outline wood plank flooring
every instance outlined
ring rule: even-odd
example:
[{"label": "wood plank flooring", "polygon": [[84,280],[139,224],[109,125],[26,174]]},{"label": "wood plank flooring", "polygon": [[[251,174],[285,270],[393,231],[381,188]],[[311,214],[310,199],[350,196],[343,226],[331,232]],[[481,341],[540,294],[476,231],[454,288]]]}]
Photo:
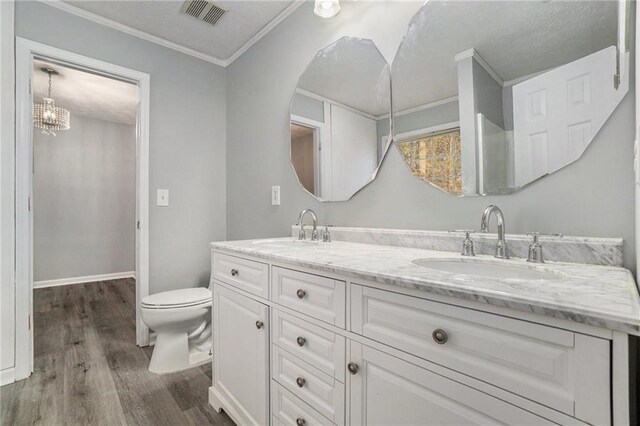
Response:
[{"label": "wood plank flooring", "polygon": [[211,363],[179,373],[159,376],[147,370],[152,348],[140,348],[135,345],[135,282],[131,279],[124,279],[39,289],[34,290],[34,317],[35,371],[28,379],[0,388],[0,424],[7,425],[234,425],[226,414],[218,414],[208,403],[208,389],[211,384]]}]

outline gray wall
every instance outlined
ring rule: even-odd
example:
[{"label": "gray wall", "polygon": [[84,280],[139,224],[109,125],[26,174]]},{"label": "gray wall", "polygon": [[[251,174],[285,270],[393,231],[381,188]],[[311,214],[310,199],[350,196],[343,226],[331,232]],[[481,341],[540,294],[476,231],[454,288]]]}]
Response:
[{"label": "gray wall", "polygon": [[[454,227],[478,228],[482,211],[488,204],[496,203],[505,211],[507,231],[521,233],[532,230],[601,237],[623,237],[625,241],[625,266],[635,269],[633,160],[634,116],[633,96],[627,95],[591,144],[580,160],[514,194],[506,196],[455,198],[434,188],[410,175],[396,148],[390,149],[377,179],[347,202],[319,203],[299,186],[289,162],[289,106],[298,78],[317,51],[344,35],[373,38],[388,61],[392,60],[409,20],[421,4],[412,2],[357,2],[344,4],[342,12],[335,19],[325,20],[313,16],[311,3],[301,7],[230,66],[228,70],[227,165],[228,238],[235,239],[288,235],[301,209],[309,206],[317,211],[321,222],[339,225],[444,230]],[[270,185],[281,185],[281,206],[270,206]]]},{"label": "gray wall", "polygon": [[61,279],[131,271],[135,271],[135,210],[136,130],[134,125],[116,123],[77,116],[71,109],[72,125],[69,130],[57,132],[57,136],[46,135],[36,129],[33,134],[34,152],[33,198],[34,212],[34,281]]},{"label": "gray wall", "polygon": [[[16,36],[25,38],[151,74],[150,147],[150,293],[190,286],[207,285],[210,271],[208,242],[226,239],[226,172],[225,167],[226,125],[226,69],[69,14],[39,2],[16,2]],[[167,207],[155,207],[156,192],[158,188],[169,189],[171,206]],[[287,113],[284,126],[289,126]]]}]

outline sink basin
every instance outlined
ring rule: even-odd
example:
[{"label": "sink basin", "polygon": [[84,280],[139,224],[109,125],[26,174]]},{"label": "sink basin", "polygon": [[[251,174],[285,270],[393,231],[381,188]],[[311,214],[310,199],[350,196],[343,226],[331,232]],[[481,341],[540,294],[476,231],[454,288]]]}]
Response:
[{"label": "sink basin", "polygon": [[511,265],[501,262],[496,262],[472,259],[432,259],[417,259],[413,261],[414,264],[438,271],[455,274],[460,274],[506,280],[551,280],[563,278],[562,274],[540,267],[517,264]]}]

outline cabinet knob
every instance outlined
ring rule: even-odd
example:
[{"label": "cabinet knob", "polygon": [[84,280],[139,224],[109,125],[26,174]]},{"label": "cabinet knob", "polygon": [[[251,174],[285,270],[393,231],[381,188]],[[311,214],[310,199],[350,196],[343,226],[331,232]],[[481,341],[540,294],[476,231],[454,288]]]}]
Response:
[{"label": "cabinet knob", "polygon": [[432,336],[434,341],[438,344],[442,344],[446,343],[448,339],[448,335],[447,334],[444,330],[440,329],[437,329],[433,331]]},{"label": "cabinet knob", "polygon": [[255,324],[257,328],[258,329],[262,329],[264,325],[263,321],[257,320]]},{"label": "cabinet knob", "polygon": [[298,345],[301,347],[305,345],[306,343],[306,339],[304,337],[300,336],[296,339]]},{"label": "cabinet knob", "polygon": [[301,388],[305,385],[306,381],[304,378],[300,377],[299,376],[296,380],[297,385]]},{"label": "cabinet knob", "polygon": [[235,276],[239,275],[239,271],[237,269],[233,268],[232,270],[231,268],[231,275],[235,277]]},{"label": "cabinet knob", "polygon": [[298,289],[296,293],[296,294],[299,299],[303,299],[306,295],[306,292],[304,290],[300,289]]},{"label": "cabinet knob", "polygon": [[350,362],[347,366],[349,372],[353,375],[357,374],[359,367],[356,363]]},{"label": "cabinet knob", "polygon": [[306,424],[306,420],[303,418],[297,418],[296,421],[297,426],[304,426]]}]

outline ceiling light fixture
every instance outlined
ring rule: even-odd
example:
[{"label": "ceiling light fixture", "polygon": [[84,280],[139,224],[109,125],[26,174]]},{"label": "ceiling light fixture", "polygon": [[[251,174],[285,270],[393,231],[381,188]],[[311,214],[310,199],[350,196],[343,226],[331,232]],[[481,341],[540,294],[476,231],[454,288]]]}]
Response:
[{"label": "ceiling light fixture", "polygon": [[52,80],[51,76],[60,74],[51,68],[41,68],[41,70],[49,75],[48,92],[48,96],[43,98],[43,102],[33,104],[33,123],[34,127],[42,129],[43,134],[56,136],[55,130],[66,130],[70,128],[70,114],[68,110],[64,108],[56,106],[54,101],[51,97]]},{"label": "ceiling light fixture", "polygon": [[314,13],[318,16],[324,18],[330,18],[336,15],[340,12],[341,8],[339,0],[315,0]]}]

